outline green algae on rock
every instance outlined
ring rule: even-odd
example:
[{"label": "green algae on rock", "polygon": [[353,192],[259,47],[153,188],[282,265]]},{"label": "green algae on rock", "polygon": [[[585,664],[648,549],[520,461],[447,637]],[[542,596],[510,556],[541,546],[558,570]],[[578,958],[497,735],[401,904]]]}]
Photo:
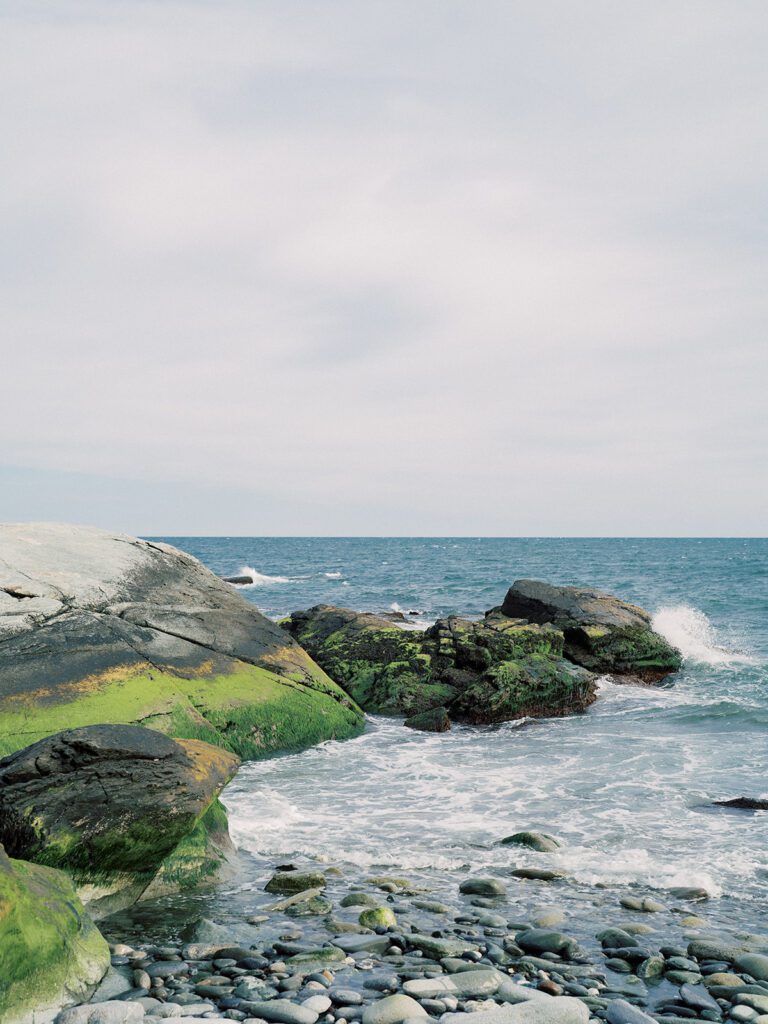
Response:
[{"label": "green algae on rock", "polygon": [[362,732],[363,717],[351,698],[320,669],[295,641],[195,559],[171,547],[94,529],[60,524],[2,524],[0,534],[0,753],[8,753],[65,728],[105,723],[139,723],[180,737],[206,740],[251,760],[280,750],[299,749],[329,738],[344,738]]},{"label": "green algae on rock", "polygon": [[643,609],[595,588],[559,586],[533,580],[517,580],[510,588],[500,608],[489,613],[524,618],[536,623],[551,624],[563,632],[565,657],[593,672],[610,674],[626,681],[655,683],[679,669],[682,663],[682,654],[652,629],[651,616]]},{"label": "green algae on rock", "polygon": [[563,634],[554,627],[513,620],[497,613],[477,623],[454,616],[441,619],[426,631],[406,630],[383,617],[324,605],[293,614],[284,625],[310,653],[366,710],[408,715],[408,724],[422,729],[428,720],[419,717],[440,708],[452,719],[480,724],[502,722],[526,716],[567,714],[584,710],[595,698],[594,676],[562,659]]},{"label": "green algae on rock", "polygon": [[144,898],[191,887],[217,874],[231,849],[225,811],[216,799],[239,765],[233,754],[196,740],[175,741],[155,731],[132,726],[104,725],[71,730],[46,738],[0,761],[0,840],[14,856],[67,871],[81,888],[81,896],[100,916]]},{"label": "green algae on rock", "polygon": [[71,881],[62,873],[51,868],[10,859],[0,845],[0,1019],[5,1024],[30,1024],[47,1014],[51,1016],[63,1006],[89,998],[109,967],[110,957],[108,946],[84,910]]}]

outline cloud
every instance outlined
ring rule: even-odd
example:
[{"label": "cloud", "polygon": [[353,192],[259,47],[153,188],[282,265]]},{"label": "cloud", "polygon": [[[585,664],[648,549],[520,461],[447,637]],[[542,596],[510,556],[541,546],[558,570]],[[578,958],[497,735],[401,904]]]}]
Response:
[{"label": "cloud", "polygon": [[62,503],[61,472],[83,479],[124,480],[154,499],[116,525],[139,532],[176,532],[182,518],[190,532],[481,533],[748,533],[762,530],[756,510],[766,502],[764,217],[760,214],[768,157],[762,122],[768,82],[764,7],[748,0],[727,11],[717,2],[575,5],[428,0],[420,5],[284,2],[35,2],[6,3],[0,21],[3,151],[0,155],[0,295],[4,310],[0,396],[0,462],[32,473],[38,482],[16,517],[73,518],[72,502]]}]

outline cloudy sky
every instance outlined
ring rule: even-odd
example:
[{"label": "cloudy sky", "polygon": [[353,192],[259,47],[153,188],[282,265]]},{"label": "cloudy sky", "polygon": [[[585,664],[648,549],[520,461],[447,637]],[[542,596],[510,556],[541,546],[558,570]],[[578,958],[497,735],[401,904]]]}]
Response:
[{"label": "cloudy sky", "polygon": [[69,519],[144,534],[766,535],[767,451],[768,13],[764,0],[531,0],[82,0],[5,0],[0,6],[0,519]]}]

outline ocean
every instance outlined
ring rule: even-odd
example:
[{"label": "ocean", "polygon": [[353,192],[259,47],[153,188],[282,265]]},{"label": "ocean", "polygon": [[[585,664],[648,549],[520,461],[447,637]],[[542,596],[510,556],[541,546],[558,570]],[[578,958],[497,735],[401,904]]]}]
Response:
[{"label": "ocean", "polygon": [[[601,681],[599,699],[585,715],[483,728],[459,727],[440,735],[414,733],[395,719],[370,716],[363,736],[244,766],[225,793],[232,833],[247,858],[243,876],[223,891],[194,898],[196,910],[215,920],[238,920],[272,865],[285,860],[339,864],[352,883],[374,872],[405,875],[448,899],[466,873],[505,874],[513,855],[496,840],[518,830],[536,829],[556,835],[564,844],[545,864],[566,872],[568,885],[530,884],[520,889],[521,911],[528,903],[569,905],[577,922],[580,907],[614,907],[626,891],[662,898],[672,886],[698,886],[710,893],[705,916],[713,927],[755,929],[768,913],[768,814],[713,808],[712,799],[768,795],[768,541],[757,539],[258,538],[163,537],[223,575],[249,572],[256,582],[239,591],[273,619],[320,602],[374,611],[401,610],[419,626],[449,612],[477,618],[502,600],[508,585],[520,577],[601,587],[652,611],[656,628],[683,651],[684,668],[663,687],[641,688]],[[515,852],[514,865],[542,864],[542,854]],[[152,915],[136,910],[145,928]]]}]

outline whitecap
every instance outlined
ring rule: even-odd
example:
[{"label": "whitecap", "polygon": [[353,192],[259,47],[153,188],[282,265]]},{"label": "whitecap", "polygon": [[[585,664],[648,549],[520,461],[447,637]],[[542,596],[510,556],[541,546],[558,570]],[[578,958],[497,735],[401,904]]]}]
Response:
[{"label": "whitecap", "polygon": [[242,584],[246,587],[253,586],[260,586],[282,584],[294,582],[296,581],[286,576],[274,575],[274,576],[261,573],[254,568],[249,566],[243,566],[239,571],[238,575],[245,577],[249,576],[252,581],[250,584]]},{"label": "whitecap", "polygon": [[716,665],[754,663],[754,658],[743,652],[727,648],[717,641],[715,628],[704,612],[690,605],[662,606],[653,617],[652,628],[680,650],[686,660],[703,664]]}]

